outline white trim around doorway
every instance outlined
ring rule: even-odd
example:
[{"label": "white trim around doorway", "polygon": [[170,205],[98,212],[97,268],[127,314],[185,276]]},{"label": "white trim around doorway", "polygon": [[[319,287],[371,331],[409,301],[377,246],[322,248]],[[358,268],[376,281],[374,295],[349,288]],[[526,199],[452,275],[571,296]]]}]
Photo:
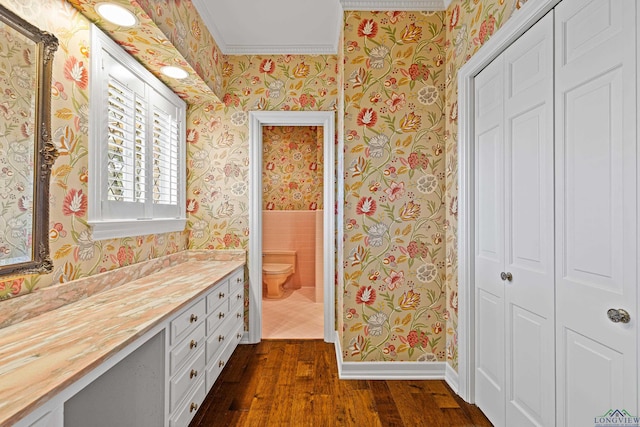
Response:
[{"label": "white trim around doorway", "polygon": [[250,228],[248,261],[249,279],[249,329],[242,342],[257,343],[262,339],[262,173],[263,155],[262,126],[320,126],[324,128],[323,152],[324,156],[323,197],[323,221],[324,333],[324,342],[334,343],[335,334],[335,231],[336,227],[335,214],[335,116],[333,111],[250,111],[250,136],[249,159],[250,178],[249,221]]},{"label": "white trim around doorway", "polygon": [[475,310],[474,255],[475,251],[474,230],[474,158],[473,145],[475,106],[474,91],[474,79],[487,65],[559,3],[561,0],[531,0],[524,4],[491,38],[458,72],[458,109],[459,113],[458,144],[458,183],[459,189],[458,212],[458,285],[459,307],[458,332],[458,394],[469,403],[475,403]]}]

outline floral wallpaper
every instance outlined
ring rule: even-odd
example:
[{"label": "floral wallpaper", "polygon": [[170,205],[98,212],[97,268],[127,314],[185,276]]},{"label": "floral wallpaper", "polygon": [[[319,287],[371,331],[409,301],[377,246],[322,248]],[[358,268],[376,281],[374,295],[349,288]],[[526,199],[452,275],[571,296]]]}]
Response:
[{"label": "floral wallpaper", "polygon": [[[187,1],[109,0],[113,3],[120,4],[127,9],[134,12],[139,23],[132,27],[119,27],[103,19],[94,8],[101,0],[67,0],[77,9],[111,37],[126,51],[140,62],[158,78],[170,87],[183,99],[189,103],[210,102],[211,98],[217,102],[222,91],[222,78],[221,74],[222,58],[217,46],[209,34],[203,35],[203,25],[191,2]],[[186,79],[174,79],[164,76],[159,70],[166,65],[179,66],[190,73]],[[190,29],[186,30],[188,24]]]},{"label": "floral wallpaper", "polygon": [[90,176],[87,159],[89,96],[88,92],[90,39],[89,21],[65,0],[43,0],[35,2],[26,2],[19,0],[1,0],[2,4],[38,27],[56,35],[60,45],[54,57],[52,82],[52,139],[60,154],[53,167],[50,191],[50,246],[54,267],[53,273],[46,275],[22,276],[0,281],[0,299],[10,298],[61,282],[65,282],[186,249],[187,233],[172,233],[95,241],[87,222],[87,183]]},{"label": "floral wallpaper", "polygon": [[223,83],[222,70],[224,62],[224,57],[215,41],[209,32],[191,1],[159,0],[139,0],[137,1],[172,44],[184,57],[186,61],[211,89],[220,100],[223,96]]},{"label": "floral wallpaper", "polygon": [[263,130],[263,210],[313,210],[322,209],[323,191],[323,128],[315,126],[265,126]]},{"label": "floral wallpaper", "polygon": [[248,224],[249,140],[248,110],[333,110],[337,104],[337,56],[277,55],[273,56],[228,56],[223,66],[225,94],[221,103],[206,103],[190,106],[188,113],[187,153],[188,161],[188,198],[187,203],[188,225],[190,232],[189,246],[194,249],[207,248],[223,249],[230,248],[247,248],[249,232]]},{"label": "floral wallpaper", "polygon": [[445,53],[446,27],[443,13],[421,12],[346,12],[345,17],[345,130],[344,305],[343,358],[348,361],[428,361],[445,360],[444,314],[446,277],[444,244],[445,190],[444,134],[445,122]]},{"label": "floral wallpaper", "polygon": [[446,272],[447,296],[445,315],[448,319],[446,334],[446,359],[456,371],[458,366],[458,343],[457,339],[458,317],[458,263],[457,259],[458,171],[457,145],[458,139],[458,111],[457,107],[458,87],[457,83],[458,71],[504,23],[512,14],[524,4],[526,0],[453,0],[446,13],[447,38],[445,43],[446,53],[446,111],[446,129],[445,133],[446,147],[446,219],[444,224],[446,229]]},{"label": "floral wallpaper", "polygon": [[0,123],[0,131],[3,136],[0,140],[0,209],[2,213],[0,220],[0,265],[4,265],[29,261],[31,257],[33,182],[34,111],[37,105],[34,94],[36,82],[34,77],[37,71],[31,42],[4,23],[0,23],[0,113],[3,119]]},{"label": "floral wallpaper", "polygon": [[[54,165],[51,188],[50,240],[55,272],[49,275],[16,277],[0,282],[0,299],[11,298],[41,288],[190,248],[248,248],[248,112],[252,110],[339,110],[338,135],[343,135],[345,194],[343,205],[344,242],[338,249],[344,252],[344,289],[339,289],[337,313],[345,361],[446,360],[457,369],[457,71],[525,1],[521,0],[454,0],[446,12],[346,12],[338,56],[283,55],[223,57],[189,1],[116,0],[134,8],[141,25],[132,29],[115,28],[97,18],[92,8],[97,0],[46,0],[38,1],[0,0],[3,4],[36,25],[55,34],[61,42],[55,57],[52,87],[52,134],[61,155]],[[94,242],[86,222],[88,169],[87,158],[90,35],[89,22],[79,11],[102,26],[128,51],[156,73],[163,64],[180,64],[192,74],[183,82],[164,80],[189,103],[187,135],[188,167],[188,231]],[[10,108],[0,101],[0,111],[6,117]],[[7,75],[0,62],[0,81]]]}]

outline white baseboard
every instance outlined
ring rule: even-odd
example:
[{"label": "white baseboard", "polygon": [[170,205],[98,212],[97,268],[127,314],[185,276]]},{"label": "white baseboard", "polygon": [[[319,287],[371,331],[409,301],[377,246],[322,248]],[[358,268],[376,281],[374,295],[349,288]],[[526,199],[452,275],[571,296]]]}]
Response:
[{"label": "white baseboard", "polygon": [[445,374],[445,378],[444,378],[447,383],[456,394],[460,394],[459,393],[458,372],[453,369],[450,364],[446,363]]},{"label": "white baseboard", "polygon": [[[340,339],[337,335],[334,343],[335,347],[339,378],[344,379],[379,380],[441,380],[445,379],[445,372],[447,364],[444,362],[347,362],[343,361]],[[456,386],[457,384],[457,373],[456,375]]]}]

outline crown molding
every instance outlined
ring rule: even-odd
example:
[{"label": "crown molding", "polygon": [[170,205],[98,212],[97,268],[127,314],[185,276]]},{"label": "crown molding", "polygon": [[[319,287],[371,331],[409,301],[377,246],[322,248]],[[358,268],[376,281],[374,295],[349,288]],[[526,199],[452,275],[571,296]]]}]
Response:
[{"label": "crown molding", "polygon": [[452,0],[340,0],[342,6],[345,11],[349,10],[360,11],[386,11],[390,10],[399,11],[443,11],[447,9]]}]

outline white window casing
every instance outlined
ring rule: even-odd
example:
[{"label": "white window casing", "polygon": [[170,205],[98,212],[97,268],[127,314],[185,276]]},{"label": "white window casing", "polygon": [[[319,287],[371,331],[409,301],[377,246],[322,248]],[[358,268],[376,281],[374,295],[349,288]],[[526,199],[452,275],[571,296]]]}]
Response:
[{"label": "white window casing", "polygon": [[90,168],[88,222],[92,226],[94,240],[161,233],[184,230],[186,222],[185,195],[186,191],[185,104],[180,98],[100,30],[92,25],[92,48],[90,82],[89,164]]}]

